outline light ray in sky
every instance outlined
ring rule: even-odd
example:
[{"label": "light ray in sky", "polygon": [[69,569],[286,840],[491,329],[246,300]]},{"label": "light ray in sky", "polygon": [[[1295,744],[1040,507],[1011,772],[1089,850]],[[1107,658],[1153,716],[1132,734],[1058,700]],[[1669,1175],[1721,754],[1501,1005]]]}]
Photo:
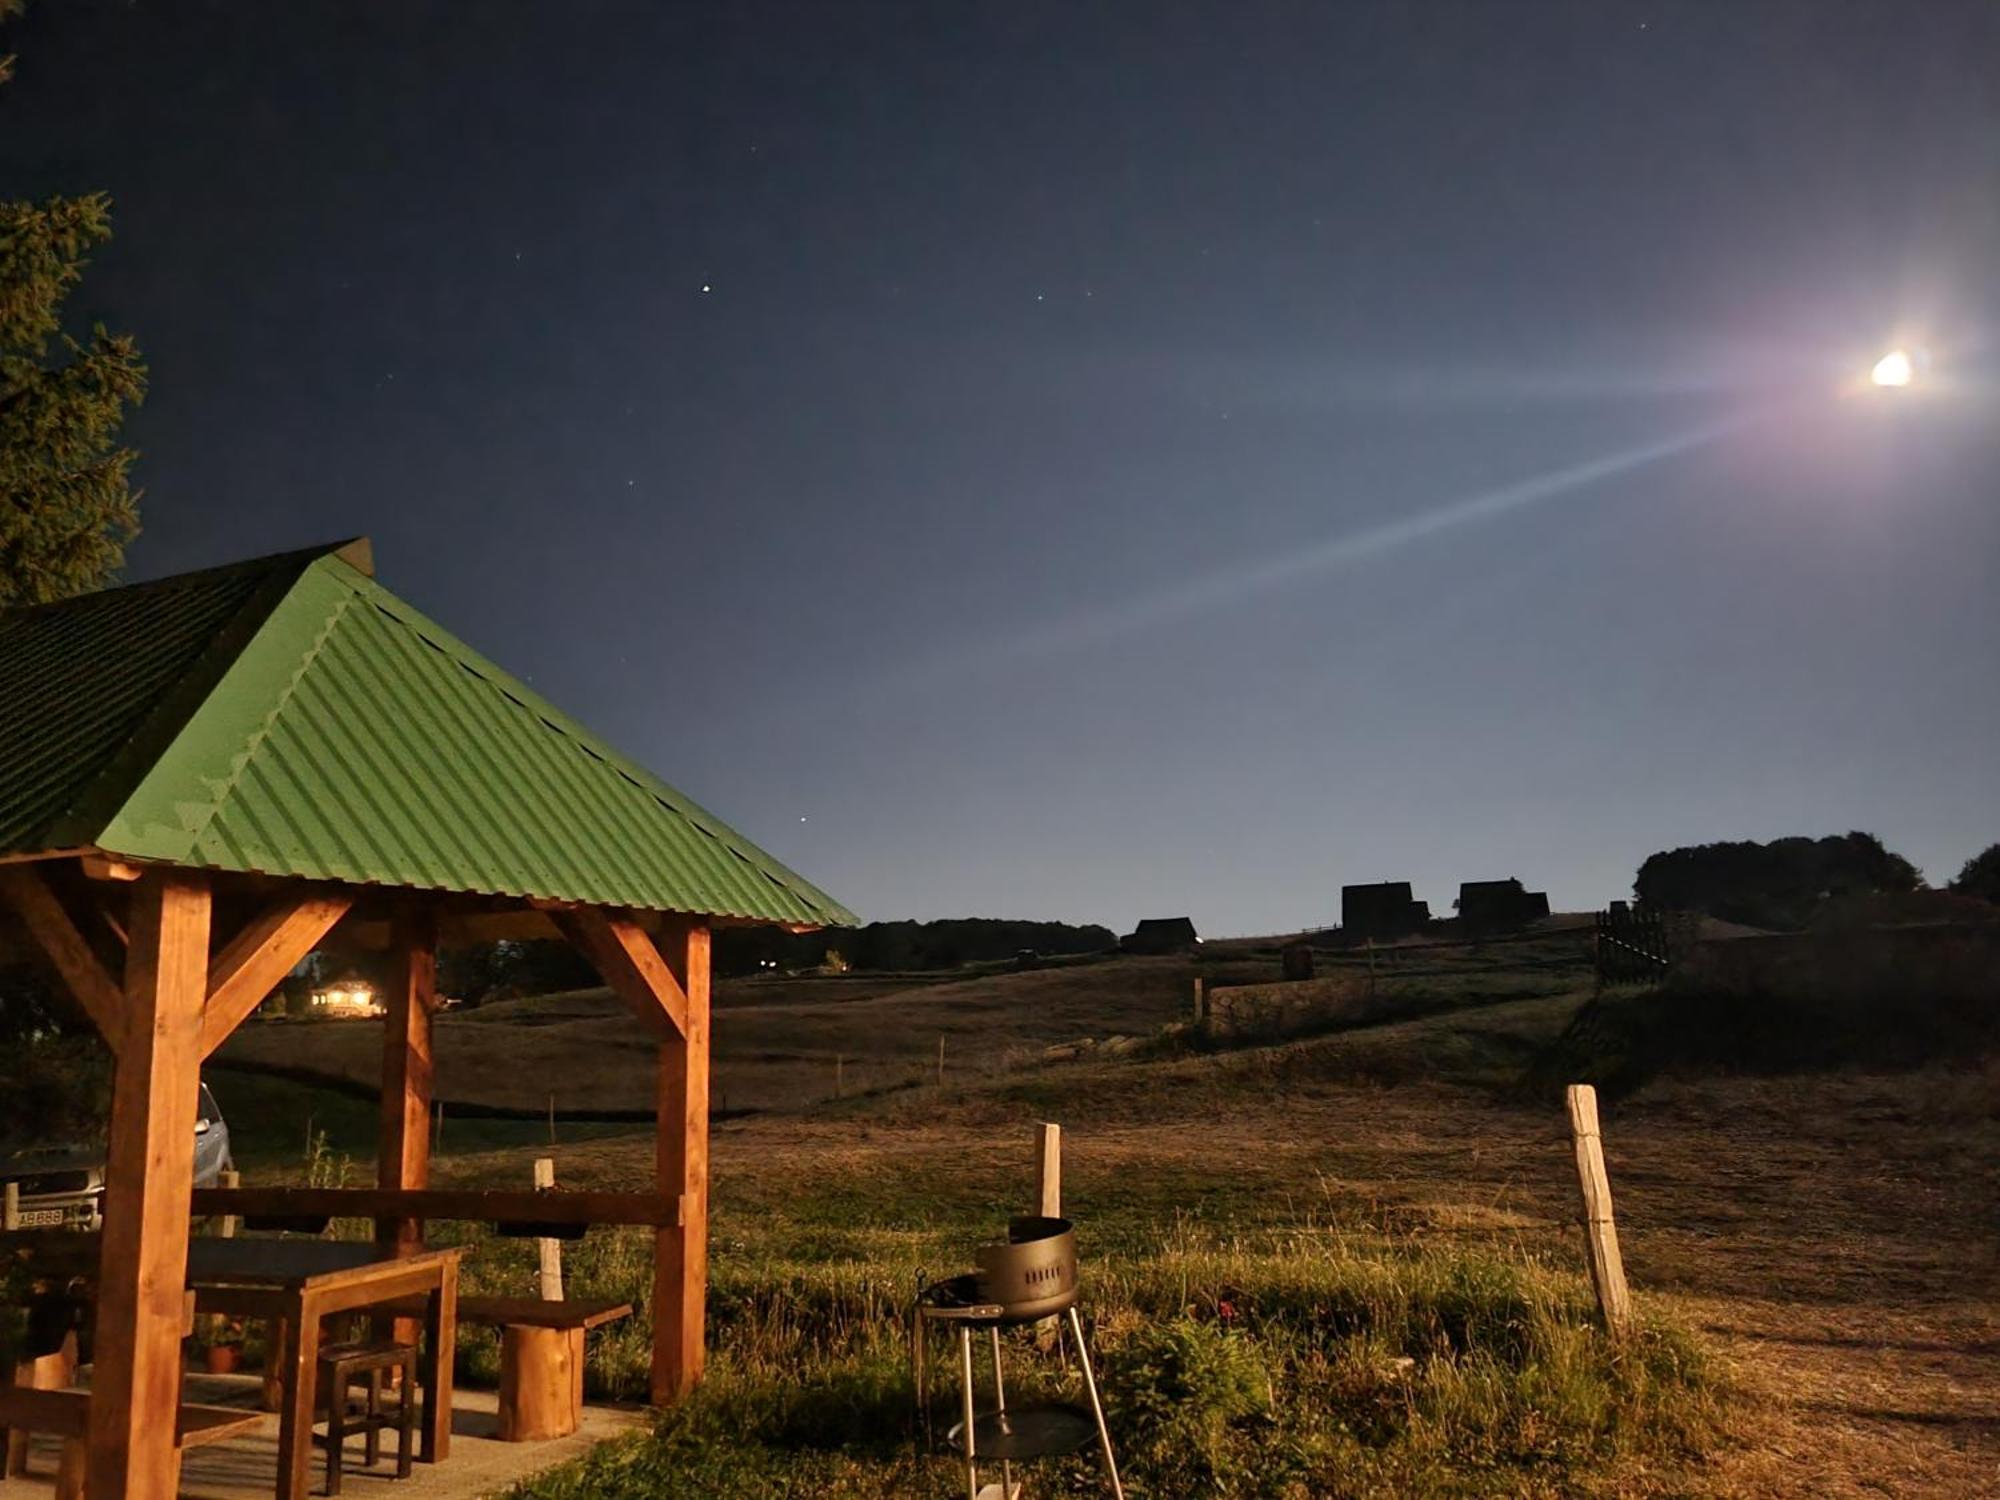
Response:
[{"label": "light ray in sky", "polygon": [[986,643],[956,658],[960,666],[968,659],[993,662],[1032,656],[1108,639],[1228,607],[1354,563],[1387,555],[1464,525],[1486,522],[1568,495],[1702,447],[1745,425],[1751,415],[1740,413],[1626,449],[1573,463],[1544,473],[1441,503],[1400,518],[1334,535],[1275,556],[1239,562],[1161,589],[1098,608],[1080,611]]}]

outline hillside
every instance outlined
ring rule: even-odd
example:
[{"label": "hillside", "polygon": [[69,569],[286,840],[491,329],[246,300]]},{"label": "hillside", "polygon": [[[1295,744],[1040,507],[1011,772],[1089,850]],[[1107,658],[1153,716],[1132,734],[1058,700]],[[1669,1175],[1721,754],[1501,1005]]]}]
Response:
[{"label": "hillside", "polygon": [[[948,1080],[986,1079],[1038,1064],[1043,1048],[1078,1038],[1150,1033],[1189,1010],[1193,969],[1184,959],[1118,958],[1090,964],[965,977],[853,976],[731,980],[716,985],[713,1024],[713,1100],[719,1113],[810,1107],[841,1092],[852,1094],[935,1080],[941,1038]],[[655,1049],[646,1034],[609,992],[599,989],[507,1002],[441,1017],[436,1026],[437,1096],[446,1103],[542,1113],[552,1093],[558,1113],[580,1114],[651,1110]],[[223,1068],[254,1066],[374,1089],[380,1070],[380,1026],[363,1021],[268,1022],[241,1027],[216,1059]]]}]

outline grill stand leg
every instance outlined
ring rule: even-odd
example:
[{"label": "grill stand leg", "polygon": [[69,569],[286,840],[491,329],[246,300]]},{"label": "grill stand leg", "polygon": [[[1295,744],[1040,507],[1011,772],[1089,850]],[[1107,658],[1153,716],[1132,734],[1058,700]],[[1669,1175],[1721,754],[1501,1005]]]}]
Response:
[{"label": "grill stand leg", "polygon": [[[1003,1418],[1006,1410],[1001,1358],[1001,1341],[999,1328],[996,1324],[990,1329],[991,1345],[996,1395],[996,1413]],[[1014,1486],[1011,1474],[1011,1462],[1003,1458],[1002,1463],[1002,1500],[1013,1500]]]},{"label": "grill stand leg", "polygon": [[928,1331],[920,1307],[912,1315],[912,1343],[915,1387],[917,1406],[915,1415],[923,1453],[928,1454],[933,1451],[933,1440],[925,1343]]},{"label": "grill stand leg", "polygon": [[1096,1422],[1107,1475],[1115,1500],[1124,1500],[1122,1488],[1099,1394],[1091,1364],[1078,1310],[1073,1305],[1068,1311],[1068,1318],[1076,1341],[1079,1360],[1091,1406]]},{"label": "grill stand leg", "polygon": [[977,1463],[975,1449],[975,1432],[974,1370],[971,1331],[962,1324],[959,1331],[961,1362],[962,1390],[963,1442],[967,1487],[967,1500],[978,1500]]}]

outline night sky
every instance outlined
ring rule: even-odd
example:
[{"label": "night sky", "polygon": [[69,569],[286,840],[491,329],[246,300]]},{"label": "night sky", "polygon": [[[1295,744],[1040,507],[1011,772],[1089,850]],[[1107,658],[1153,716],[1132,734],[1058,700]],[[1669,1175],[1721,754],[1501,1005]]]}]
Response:
[{"label": "night sky", "polygon": [[[1330,923],[1342,882],[1404,878],[1443,912],[1461,880],[1517,875],[1567,909],[1625,894],[1645,854],[1688,841],[1871,829],[1941,883],[2000,830],[2000,7],[1947,0],[1328,4],[765,4],[41,0],[4,38],[22,62],[0,99],[0,195],[108,190],[119,230],[71,306],[139,337],[154,391],[129,428],[146,492],[134,580],[366,532],[384,582],[869,918],[980,914],[1110,922],[1187,912],[1213,936]],[[1906,391],[1859,388],[1872,360],[1898,343],[1927,349],[1930,368]]]}]

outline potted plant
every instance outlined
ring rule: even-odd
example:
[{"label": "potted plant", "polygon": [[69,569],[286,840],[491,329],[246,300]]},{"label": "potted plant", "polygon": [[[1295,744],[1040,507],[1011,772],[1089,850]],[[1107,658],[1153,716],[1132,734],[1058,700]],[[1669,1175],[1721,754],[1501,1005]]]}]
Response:
[{"label": "potted plant", "polygon": [[242,1360],[243,1327],[236,1319],[220,1318],[211,1331],[204,1352],[204,1364],[207,1371],[213,1374],[226,1374],[235,1372],[240,1368]]}]

